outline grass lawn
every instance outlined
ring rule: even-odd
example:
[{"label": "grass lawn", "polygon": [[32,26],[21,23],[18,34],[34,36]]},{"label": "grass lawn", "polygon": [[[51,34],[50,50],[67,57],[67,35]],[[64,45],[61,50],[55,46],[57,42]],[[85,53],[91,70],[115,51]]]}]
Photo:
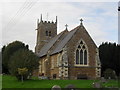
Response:
[{"label": "grass lawn", "polygon": [[2,86],[2,75],[0,75],[0,90],[1,90]]},{"label": "grass lawn", "polygon": [[[23,83],[19,81],[17,81],[17,79],[15,77],[11,76],[4,75],[3,77],[2,75],[2,81],[3,79],[2,86],[4,88],[50,88],[54,85],[58,85],[62,87],[63,89],[66,85],[71,84],[75,85],[77,88],[92,88],[92,83],[96,81],[94,80],[37,80],[39,79],[24,81]],[[103,85],[107,86],[115,86],[115,88],[118,84],[118,82],[114,80],[110,81],[107,83]]]}]

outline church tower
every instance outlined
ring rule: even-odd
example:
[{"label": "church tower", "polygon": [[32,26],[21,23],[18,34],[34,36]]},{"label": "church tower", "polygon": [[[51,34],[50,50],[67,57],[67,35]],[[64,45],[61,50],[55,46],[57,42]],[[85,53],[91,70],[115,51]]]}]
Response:
[{"label": "church tower", "polygon": [[39,53],[40,50],[49,40],[50,39],[57,35],[57,15],[56,17],[56,21],[55,22],[51,21],[53,22],[47,21],[43,21],[42,19],[42,15],[41,13],[41,17],[40,22],[38,18],[37,25],[37,30],[36,28],[37,32],[37,40],[35,49],[35,53]]}]

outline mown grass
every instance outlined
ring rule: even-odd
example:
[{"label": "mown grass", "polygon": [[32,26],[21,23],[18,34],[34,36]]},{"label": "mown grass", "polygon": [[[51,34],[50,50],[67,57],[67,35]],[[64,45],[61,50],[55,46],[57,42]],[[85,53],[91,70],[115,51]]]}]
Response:
[{"label": "mown grass", "polygon": [[[93,85],[92,84],[93,82],[97,82],[99,80],[41,80],[35,79],[24,81],[23,83],[17,80],[15,77],[11,76],[4,75],[2,78],[3,82],[2,80],[2,87],[5,88],[50,88],[54,85],[58,85],[62,88],[64,88],[66,85],[71,84],[72,84],[78,88],[92,88]],[[104,84],[104,85],[111,86],[111,85],[116,87],[118,83],[114,80],[113,81],[109,81],[111,82],[109,83]]]},{"label": "mown grass", "polygon": [[103,87],[114,87],[112,88],[116,87],[119,87],[120,89],[120,84],[119,86],[120,81],[116,80],[110,80],[106,83],[103,83]]},{"label": "mown grass", "polygon": [[1,90],[2,86],[2,75],[0,75],[0,90]]}]

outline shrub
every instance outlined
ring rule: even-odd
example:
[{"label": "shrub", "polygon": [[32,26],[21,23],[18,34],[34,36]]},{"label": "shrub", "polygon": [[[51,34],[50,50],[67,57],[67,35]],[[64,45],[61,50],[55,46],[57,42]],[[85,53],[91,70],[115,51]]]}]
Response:
[{"label": "shrub", "polygon": [[11,61],[9,64],[9,66],[10,70],[9,70],[12,75],[16,76],[18,80],[21,80],[21,75],[18,69],[27,68],[28,69],[26,73],[24,74],[23,75],[23,79],[26,80],[29,75],[38,67],[39,63],[38,62],[38,58],[32,51],[25,49],[21,49],[19,50],[13,54],[13,57],[12,55],[10,59]]},{"label": "shrub", "polygon": [[108,78],[112,79],[116,79],[116,74],[114,70],[110,69],[107,69],[104,71],[104,75],[105,79],[110,79]]}]

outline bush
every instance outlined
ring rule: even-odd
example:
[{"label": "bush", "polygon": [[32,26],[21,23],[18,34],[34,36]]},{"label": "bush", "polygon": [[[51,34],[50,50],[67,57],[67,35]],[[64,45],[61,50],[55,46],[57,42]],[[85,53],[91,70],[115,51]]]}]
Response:
[{"label": "bush", "polygon": [[116,74],[114,70],[110,69],[107,69],[104,71],[104,75],[105,79],[110,79],[108,78],[112,79],[116,79]]},{"label": "bush", "polygon": [[20,49],[28,49],[29,46],[24,44],[25,43],[23,43],[19,41],[15,41],[11,43],[10,42],[7,46],[3,46],[2,49],[2,73],[9,74],[10,72],[9,73],[9,68],[8,64],[11,62],[10,59],[13,54]]},{"label": "bush", "polygon": [[26,80],[29,75],[38,67],[39,63],[38,62],[38,58],[32,51],[25,49],[21,49],[19,50],[13,54],[13,57],[12,55],[10,59],[11,61],[9,64],[9,70],[10,68],[9,72],[13,75],[16,76],[18,80],[21,80],[21,76],[18,69],[20,68],[23,69],[21,68],[26,68],[29,70],[23,75],[23,79]]}]

